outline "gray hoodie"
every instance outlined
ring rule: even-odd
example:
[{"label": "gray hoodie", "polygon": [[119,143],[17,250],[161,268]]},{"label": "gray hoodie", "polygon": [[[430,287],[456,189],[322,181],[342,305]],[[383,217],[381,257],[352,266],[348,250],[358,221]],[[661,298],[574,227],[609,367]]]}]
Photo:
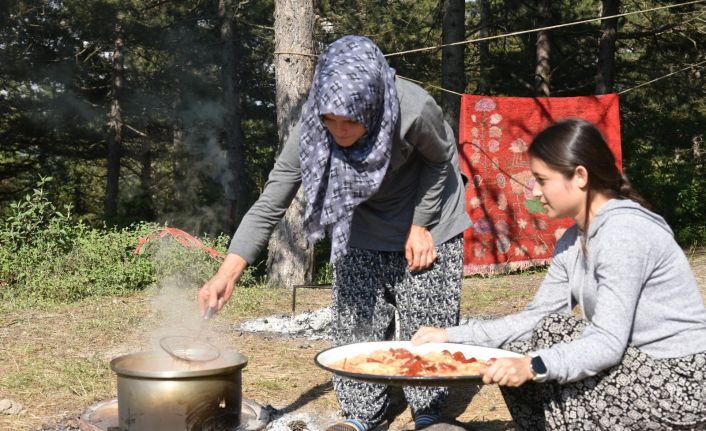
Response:
[{"label": "gray hoodie", "polygon": [[522,312],[491,321],[472,321],[467,325],[447,329],[450,341],[497,347],[516,340],[528,339],[537,323],[546,315],[552,313],[570,314],[576,305],[580,305],[583,315],[590,323],[579,339],[572,342],[559,344],[531,353],[541,356],[548,369],[548,378],[564,383],[578,380],[593,375],[620,362],[628,345],[632,345],[654,358],[675,358],[706,351],[706,308],[686,257],[674,239],[672,231],[662,217],[629,200],[611,199],[602,207],[589,225],[587,241],[588,259],[582,254],[579,228],[575,226],[569,229],[557,243],[550,268],[534,299]]}]

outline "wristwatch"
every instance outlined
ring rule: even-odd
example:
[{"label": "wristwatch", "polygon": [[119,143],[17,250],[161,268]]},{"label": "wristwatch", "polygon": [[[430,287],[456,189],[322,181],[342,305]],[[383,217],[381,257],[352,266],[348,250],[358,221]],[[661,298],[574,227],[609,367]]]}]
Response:
[{"label": "wristwatch", "polygon": [[530,370],[533,375],[533,380],[537,382],[542,382],[546,379],[547,375],[547,369],[543,361],[540,356],[535,356],[531,358],[530,366]]}]

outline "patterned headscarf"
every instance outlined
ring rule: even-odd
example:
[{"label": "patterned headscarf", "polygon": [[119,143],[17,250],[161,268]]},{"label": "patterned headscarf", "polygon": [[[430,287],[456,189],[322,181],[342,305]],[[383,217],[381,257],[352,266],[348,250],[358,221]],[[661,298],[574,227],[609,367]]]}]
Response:
[{"label": "patterned headscarf", "polygon": [[[345,36],[329,45],[319,57],[311,89],[303,107],[300,135],[300,159],[305,201],[304,230],[311,244],[324,237],[326,229],[330,233],[332,244],[331,263],[346,253],[354,209],[377,192],[389,165],[392,144],[396,125],[399,115],[399,105],[395,85],[395,72],[388,64],[379,48],[369,39],[359,36]],[[363,125],[367,131],[355,144],[347,148],[339,147],[322,122],[321,114],[330,114],[347,117]]]}]

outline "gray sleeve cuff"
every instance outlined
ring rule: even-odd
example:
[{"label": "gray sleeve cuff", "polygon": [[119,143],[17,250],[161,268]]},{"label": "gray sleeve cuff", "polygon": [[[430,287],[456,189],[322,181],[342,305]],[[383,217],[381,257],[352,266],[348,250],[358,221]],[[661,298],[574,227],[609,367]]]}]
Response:
[{"label": "gray sleeve cuff", "polygon": [[419,226],[429,227],[434,224],[437,220],[438,212],[434,211],[419,211],[419,210],[414,213],[412,224]]},{"label": "gray sleeve cuff", "polygon": [[460,326],[450,327],[446,328],[447,334],[450,342],[455,343],[472,344],[473,338],[471,335],[471,329],[469,325]]}]

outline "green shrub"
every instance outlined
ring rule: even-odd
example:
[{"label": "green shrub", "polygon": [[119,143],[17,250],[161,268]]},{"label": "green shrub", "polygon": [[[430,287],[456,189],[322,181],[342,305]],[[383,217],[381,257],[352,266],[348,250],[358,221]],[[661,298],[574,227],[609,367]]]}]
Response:
[{"label": "green shrub", "polygon": [[[144,245],[141,254],[147,256],[154,266],[156,280],[168,280],[186,288],[198,288],[210,278],[217,270],[222,260],[213,259],[205,250],[194,248],[188,248],[180,244],[168,235],[162,238],[152,240]],[[226,235],[221,235],[214,239],[207,237],[199,238],[204,245],[225,254],[230,238]],[[247,268],[242,275],[238,283],[238,287],[252,287],[261,283],[255,275],[258,269],[255,265]]]},{"label": "green shrub", "polygon": [[704,169],[691,169],[687,172],[694,172],[694,176],[683,182],[677,196],[679,207],[675,209],[675,214],[679,222],[676,234],[678,242],[684,247],[698,247],[706,245],[706,226],[703,221],[706,217],[706,179],[703,174],[698,174]]},{"label": "green shrub", "polygon": [[679,244],[686,248],[699,248],[706,245],[706,226],[702,225],[691,225],[682,228],[676,233],[676,237]]},{"label": "green shrub", "polygon": [[22,247],[17,264],[22,269],[23,277],[17,281],[14,294],[21,292],[20,296],[33,302],[72,302],[91,296],[122,295],[131,291],[143,289],[154,282],[154,271],[148,259],[131,255],[136,241],[136,233],[147,228],[146,224],[133,229],[113,230],[102,230],[81,228],[80,234],[73,242],[69,251],[58,252],[51,247],[49,253],[42,246]]},{"label": "green shrub", "polygon": [[0,298],[8,305],[33,304],[47,302],[71,302],[93,295],[117,295],[144,288],[154,282],[154,271],[152,263],[147,259],[132,254],[138,235],[149,231],[150,225],[139,225],[121,230],[95,229],[61,215],[50,215],[46,223],[30,223],[33,229],[25,229],[22,235],[17,235],[18,230],[6,225],[2,232],[2,252],[0,256]]},{"label": "green shrub", "polygon": [[[138,223],[122,229],[93,228],[73,218],[68,207],[62,212],[58,211],[44,192],[44,187],[52,178],[42,178],[35,190],[20,201],[10,205],[10,215],[0,226],[0,299],[4,308],[12,308],[44,303],[66,303],[93,296],[124,295],[168,280],[186,288],[198,288],[214,274],[220,263],[203,250],[184,247],[168,235],[162,238],[155,236],[163,228],[153,223]],[[223,234],[216,239],[202,238],[204,245],[225,253],[229,238]],[[256,286],[255,267],[250,267],[241,277],[239,285],[245,287]],[[134,254],[140,238],[150,238],[140,249],[139,254]]]},{"label": "green shrub", "polygon": [[333,284],[333,271],[332,266],[329,262],[325,262],[320,265],[315,277],[315,282],[319,284]]}]

